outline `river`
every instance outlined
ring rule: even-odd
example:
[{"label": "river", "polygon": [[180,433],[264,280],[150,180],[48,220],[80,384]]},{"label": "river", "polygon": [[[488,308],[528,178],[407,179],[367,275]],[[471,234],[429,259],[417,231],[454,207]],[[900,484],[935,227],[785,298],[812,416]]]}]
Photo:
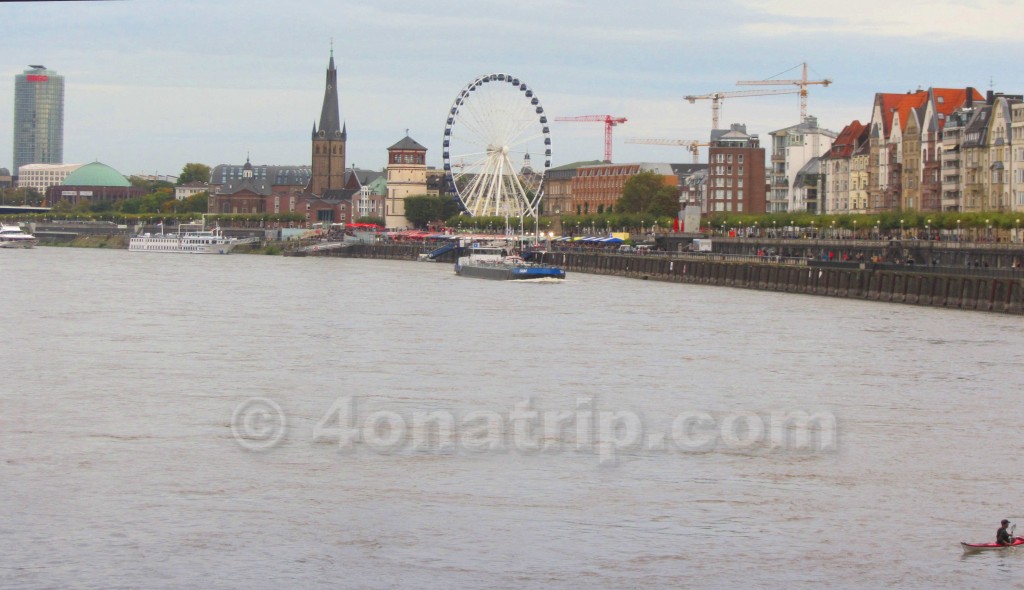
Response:
[{"label": "river", "polygon": [[0,252],[5,343],[0,368],[0,588],[439,588],[832,587],[836,588],[1021,586],[1024,552],[962,555],[959,540],[990,541],[1001,518],[1021,519],[1024,330],[1018,318],[934,308],[573,274],[562,284],[516,284],[455,277],[447,264],[254,256],[196,256],[55,248]]}]

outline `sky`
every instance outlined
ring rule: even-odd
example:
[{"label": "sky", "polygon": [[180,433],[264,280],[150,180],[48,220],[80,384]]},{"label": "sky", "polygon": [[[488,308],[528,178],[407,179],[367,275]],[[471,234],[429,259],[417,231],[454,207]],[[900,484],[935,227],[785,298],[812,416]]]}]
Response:
[{"label": "sky", "polygon": [[[323,100],[325,72],[332,45],[337,66],[341,116],[348,129],[347,164],[370,169],[384,168],[387,148],[408,134],[427,148],[427,164],[440,167],[445,116],[459,92],[480,74],[511,73],[532,87],[549,117],[611,114],[629,119],[613,131],[615,162],[690,162],[683,148],[625,143],[628,138],[708,139],[711,125],[710,102],[687,103],[682,96],[740,89],[735,81],[800,77],[799,64],[808,62],[812,79],[833,79],[830,87],[810,86],[809,110],[821,126],[838,132],[851,120],[869,121],[874,94],[932,87],[967,87],[1010,93],[1024,93],[1024,3],[1019,0],[857,0],[702,0],[518,0],[502,2],[455,0],[325,0],[173,1],[130,0],[110,2],[0,2],[0,106],[0,167],[12,166],[14,78],[31,64],[42,64],[65,76],[65,163],[100,161],[126,174],[177,174],[186,163],[236,163],[310,165],[310,134]],[[768,133],[800,122],[797,95],[725,100],[720,124],[743,123],[770,148]],[[552,166],[604,157],[602,124],[551,122]]]}]

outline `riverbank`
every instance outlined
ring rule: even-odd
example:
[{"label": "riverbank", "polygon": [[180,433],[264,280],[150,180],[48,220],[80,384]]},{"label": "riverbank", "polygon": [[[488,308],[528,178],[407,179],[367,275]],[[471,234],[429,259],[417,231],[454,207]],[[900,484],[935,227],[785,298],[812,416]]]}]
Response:
[{"label": "riverbank", "polygon": [[[972,269],[943,268],[851,263],[833,263],[794,259],[776,262],[750,257],[738,260],[715,254],[704,255],[644,256],[581,252],[548,252],[543,255],[543,262],[560,266],[569,271],[650,280],[687,283],[929,306],[1020,315],[1024,313],[1024,279],[1020,272],[1006,271],[977,272]],[[329,256],[353,258],[416,260],[424,249],[414,245],[353,245],[345,248],[309,253],[310,256]]]}]

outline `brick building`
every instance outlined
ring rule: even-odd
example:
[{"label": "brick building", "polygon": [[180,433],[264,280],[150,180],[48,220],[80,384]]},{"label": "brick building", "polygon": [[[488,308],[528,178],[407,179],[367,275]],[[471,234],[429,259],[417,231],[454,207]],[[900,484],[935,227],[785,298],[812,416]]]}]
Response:
[{"label": "brick building", "polygon": [[758,214],[766,212],[765,161],[765,150],[760,145],[758,136],[746,134],[746,125],[734,124],[727,130],[719,129],[713,130],[709,147],[709,158],[707,178],[707,193],[703,213],[722,212],[731,212]]},{"label": "brick building", "polygon": [[605,164],[579,167],[571,181],[571,212],[578,214],[598,214],[613,211],[616,203],[622,197],[624,185],[629,178],[641,172],[652,172],[662,177],[667,186],[679,187],[680,179],[670,165],[663,163],[635,163],[631,164]]}]

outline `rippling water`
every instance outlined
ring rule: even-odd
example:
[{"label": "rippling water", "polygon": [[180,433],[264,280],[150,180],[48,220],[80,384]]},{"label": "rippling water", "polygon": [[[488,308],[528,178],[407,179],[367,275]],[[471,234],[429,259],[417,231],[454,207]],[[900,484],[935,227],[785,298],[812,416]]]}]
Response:
[{"label": "rippling water", "polygon": [[[29,251],[0,251],[5,342],[0,369],[0,586],[7,588],[205,588],[702,587],[978,587],[1020,583],[1024,552],[961,556],[960,539],[989,541],[1002,518],[1020,519],[1023,330],[1018,318],[907,306],[573,274],[561,285],[526,285],[457,278],[447,265],[357,260],[151,255],[114,251],[41,248]],[[517,444],[481,451],[460,443],[414,445],[415,427],[388,449],[364,439],[341,448],[328,432],[349,398],[356,415],[407,419],[426,412],[463,418],[474,412],[507,417],[526,399],[541,413],[612,412],[637,417],[645,441],[686,413],[705,413],[719,421],[803,410],[836,417],[835,447],[769,449],[760,444],[714,444],[697,449],[641,445],[604,457],[591,448],[576,449],[572,433],[544,434],[541,451]],[[254,397],[278,404],[288,424],[282,440],[268,450],[249,450],[275,421],[238,422],[237,408]]]}]

